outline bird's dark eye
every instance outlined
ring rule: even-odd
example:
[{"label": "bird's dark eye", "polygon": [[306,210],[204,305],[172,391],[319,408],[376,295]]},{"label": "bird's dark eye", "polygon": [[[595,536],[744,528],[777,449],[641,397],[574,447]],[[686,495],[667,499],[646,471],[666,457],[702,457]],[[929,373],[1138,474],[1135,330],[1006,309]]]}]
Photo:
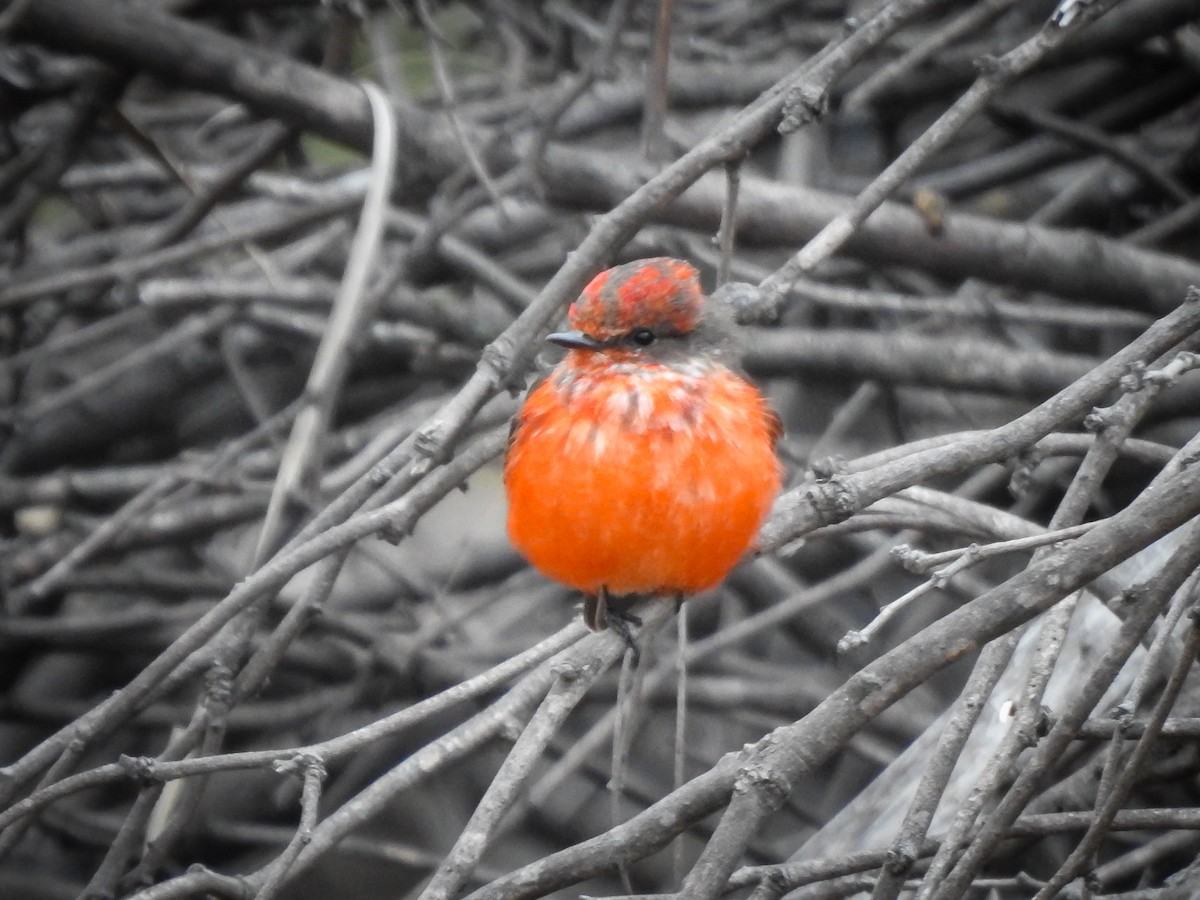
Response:
[{"label": "bird's dark eye", "polygon": [[648,329],[639,329],[631,333],[631,340],[639,346],[644,347],[649,346],[655,342],[656,336],[654,332]]}]

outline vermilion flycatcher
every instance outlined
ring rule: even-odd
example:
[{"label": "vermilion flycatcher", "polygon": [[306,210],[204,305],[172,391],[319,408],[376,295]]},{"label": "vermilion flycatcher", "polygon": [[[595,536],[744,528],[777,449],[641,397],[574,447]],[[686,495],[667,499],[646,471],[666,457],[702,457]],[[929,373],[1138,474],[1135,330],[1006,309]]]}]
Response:
[{"label": "vermilion flycatcher", "polygon": [[690,595],[716,586],[750,547],[781,485],[781,471],[774,449],[781,430],[779,420],[762,395],[735,367],[732,314],[720,304],[705,302],[694,267],[671,257],[625,263],[596,276],[569,310],[570,331],[548,335],[548,340],[569,350],[558,366],[530,392],[515,422],[506,461],[505,480],[509,500],[508,531],[515,546],[542,574],[584,593],[586,623],[596,631],[607,627],[610,598],[628,595]]}]

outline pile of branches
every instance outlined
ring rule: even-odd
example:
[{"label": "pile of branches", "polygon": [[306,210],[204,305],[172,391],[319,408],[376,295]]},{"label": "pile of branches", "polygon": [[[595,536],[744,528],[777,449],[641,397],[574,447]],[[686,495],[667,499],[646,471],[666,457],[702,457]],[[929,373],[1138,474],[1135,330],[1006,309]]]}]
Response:
[{"label": "pile of branches", "polygon": [[[12,0],[0,13],[0,167],[3,603],[0,625],[0,895],[40,898],[317,896],[483,898],[602,896],[1181,897],[1200,894],[1195,612],[1200,514],[1200,292],[1200,32],[1194,0],[811,2],[415,3]],[[499,467],[516,398],[544,363],[541,339],[592,275],[613,262],[660,255],[688,258],[746,326],[746,364],[783,416],[788,482],[750,560],[719,591],[685,605],[644,601],[636,671],[618,635],[585,631],[573,595],[530,571],[505,542]]]}]

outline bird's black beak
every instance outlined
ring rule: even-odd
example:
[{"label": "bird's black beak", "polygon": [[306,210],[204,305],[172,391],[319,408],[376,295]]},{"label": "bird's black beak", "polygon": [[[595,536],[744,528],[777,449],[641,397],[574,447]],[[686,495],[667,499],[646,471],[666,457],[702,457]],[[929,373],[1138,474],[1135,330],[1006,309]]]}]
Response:
[{"label": "bird's black beak", "polygon": [[553,333],[546,336],[547,341],[567,349],[590,350],[595,351],[603,348],[603,343],[578,330]]}]

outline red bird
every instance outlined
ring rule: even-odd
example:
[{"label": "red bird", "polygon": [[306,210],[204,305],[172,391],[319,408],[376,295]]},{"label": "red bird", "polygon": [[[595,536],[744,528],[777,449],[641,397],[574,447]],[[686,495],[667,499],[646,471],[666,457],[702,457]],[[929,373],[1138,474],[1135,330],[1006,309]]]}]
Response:
[{"label": "red bird", "polygon": [[608,626],[611,598],[631,595],[688,596],[716,586],[750,547],[781,486],[781,470],[774,448],[781,431],[780,421],[760,392],[738,370],[731,341],[735,326],[728,308],[705,300],[693,265],[672,258],[653,258],[620,265],[596,276],[569,310],[570,331],[548,335],[548,340],[569,350],[557,367],[530,392],[514,424],[505,466],[505,482],[509,500],[508,531],[515,546],[542,574],[585,593],[584,619],[591,629],[601,630]]}]

